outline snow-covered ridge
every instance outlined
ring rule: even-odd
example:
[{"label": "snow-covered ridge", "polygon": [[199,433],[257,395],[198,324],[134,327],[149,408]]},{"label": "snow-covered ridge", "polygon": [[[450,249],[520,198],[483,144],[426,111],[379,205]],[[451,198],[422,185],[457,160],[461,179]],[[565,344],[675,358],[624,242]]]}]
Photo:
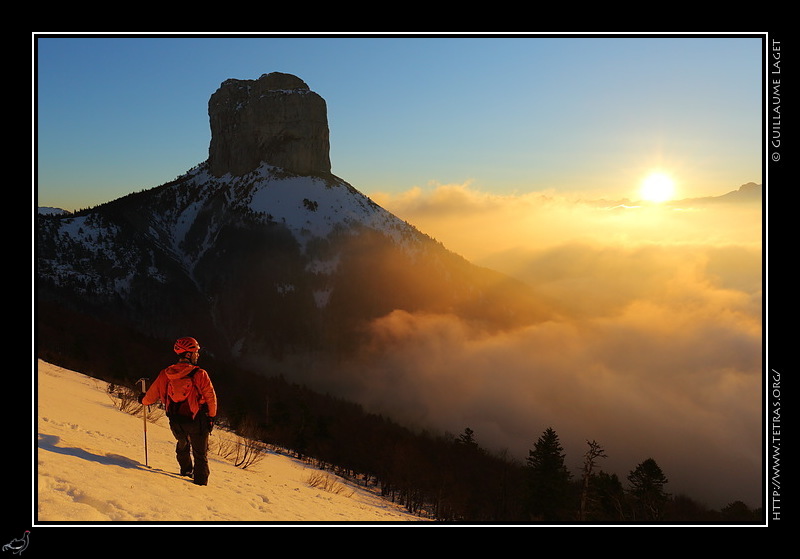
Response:
[{"label": "snow-covered ridge", "polygon": [[287,226],[302,245],[310,238],[327,236],[340,226],[360,225],[381,231],[400,243],[407,240],[409,226],[345,183],[331,184],[317,177],[296,177],[276,178],[270,175],[268,166],[263,166],[256,174],[262,178],[252,190],[249,207],[252,211],[269,214]]},{"label": "snow-covered ridge", "polygon": [[[167,278],[149,265],[153,258],[151,252],[155,247],[167,254],[191,277],[198,262],[216,245],[219,233],[229,224],[244,222],[282,225],[291,233],[303,253],[313,239],[327,238],[333,233],[357,232],[366,228],[379,232],[411,255],[418,253],[423,236],[413,227],[384,209],[341,179],[294,175],[266,164],[243,176],[212,176],[205,164],[200,164],[172,182],[131,197],[134,210],[125,209],[139,225],[142,233],[152,245],[151,249],[129,241],[130,232],[121,230],[114,218],[106,219],[103,206],[46,223],[48,237],[57,240],[59,253],[79,255],[69,259],[39,259],[39,271],[57,284],[88,285],[94,290],[119,293],[128,291],[135,271],[149,268],[150,279],[166,282]],[[323,276],[335,273],[338,263],[337,254],[308,255],[308,272]],[[330,293],[324,285],[315,296],[319,307],[324,307]],[[129,202],[121,199],[107,204],[123,206]],[[104,266],[97,266],[98,259],[106,262]]]},{"label": "snow-covered ridge", "polygon": [[39,206],[37,209],[37,213],[40,215],[58,215],[70,213],[65,210],[60,208]]},{"label": "snow-covered ridge", "polygon": [[[44,276],[57,284],[68,284],[76,287],[78,291],[85,292],[88,287],[108,292],[122,293],[128,291],[136,268],[129,263],[140,260],[138,252],[116,241],[120,231],[116,225],[100,219],[95,214],[70,215],[58,221],[55,229],[50,234],[58,238],[58,245],[63,252],[71,254],[72,258],[37,258],[37,272],[40,277]],[[100,273],[93,267],[84,267],[88,261],[102,261],[108,263],[115,273]],[[160,273],[150,267],[149,272],[156,280],[160,277]]]},{"label": "snow-covered ridge", "polygon": [[[285,225],[303,247],[312,238],[326,237],[339,228],[350,226],[364,226],[381,232],[411,249],[417,230],[384,209],[343,181],[326,180],[316,177],[286,175],[279,169],[264,163],[260,168],[243,176],[226,175],[220,178],[212,177],[203,165],[195,167],[157,195],[162,199],[168,200],[161,215],[152,215],[151,233],[154,237],[168,235],[170,247],[177,254],[185,251],[182,244],[199,215],[208,208],[212,199],[222,194],[230,210],[246,209],[265,220]],[[89,219],[76,217],[61,222],[61,231],[73,237],[79,228],[84,232],[84,240],[102,235],[101,226]],[[69,213],[62,210],[40,207],[39,214]],[[213,242],[214,223],[210,223],[208,242]]]},{"label": "snow-covered ridge", "polygon": [[[420,232],[378,205],[344,181],[308,176],[290,175],[266,163],[244,176],[213,177],[203,165],[188,172],[175,195],[177,212],[160,223],[161,229],[169,232],[172,249],[176,254],[186,253],[184,244],[191,228],[200,216],[212,203],[212,199],[223,199],[228,212],[247,212],[252,218],[267,223],[277,223],[287,227],[304,251],[309,241],[318,238],[325,238],[335,231],[364,227],[381,232],[407,251],[416,252]],[[206,226],[207,235],[202,246],[195,246],[194,261],[214,243],[216,229],[221,223],[209,222]]]}]

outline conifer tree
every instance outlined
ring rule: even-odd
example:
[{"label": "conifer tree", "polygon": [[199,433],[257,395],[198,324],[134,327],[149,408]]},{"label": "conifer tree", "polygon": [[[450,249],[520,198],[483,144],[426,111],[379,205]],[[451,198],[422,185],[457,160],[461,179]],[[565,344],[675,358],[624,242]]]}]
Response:
[{"label": "conifer tree", "polygon": [[475,440],[474,431],[467,426],[464,431],[455,442],[458,444],[461,444],[469,448],[477,449],[478,447],[477,443]]},{"label": "conifer tree", "polygon": [[558,521],[568,518],[568,506],[569,484],[571,476],[565,465],[565,457],[557,433],[549,426],[543,433],[530,451],[527,461],[529,476],[529,511],[533,518],[548,521]]},{"label": "conifer tree", "polygon": [[635,499],[636,508],[642,520],[661,520],[665,505],[670,497],[663,489],[668,480],[654,459],[648,458],[637,466],[627,477],[631,485],[630,493]]},{"label": "conifer tree", "polygon": [[621,521],[625,519],[626,502],[624,490],[621,482],[616,474],[610,474],[600,471],[597,475],[592,478],[591,482],[597,501],[597,506],[594,514],[598,520],[617,521]]}]

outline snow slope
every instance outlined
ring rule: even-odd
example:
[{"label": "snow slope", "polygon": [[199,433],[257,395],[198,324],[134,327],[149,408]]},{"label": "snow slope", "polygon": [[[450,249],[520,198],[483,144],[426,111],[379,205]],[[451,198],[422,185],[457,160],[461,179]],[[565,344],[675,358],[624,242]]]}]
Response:
[{"label": "snow slope", "polygon": [[[212,451],[220,438],[232,435],[220,429],[213,430],[209,456],[211,472],[208,486],[198,486],[175,474],[174,442],[165,417],[147,425],[147,467],[144,450],[144,427],[142,418],[119,411],[106,391],[107,383],[39,360],[37,364],[37,430],[35,506],[35,523],[60,524],[194,523],[362,523],[425,522],[380,497],[372,486],[368,489],[280,454],[268,451],[259,463],[246,469],[237,468]],[[337,490],[329,491],[310,483],[314,476],[327,476]]]}]

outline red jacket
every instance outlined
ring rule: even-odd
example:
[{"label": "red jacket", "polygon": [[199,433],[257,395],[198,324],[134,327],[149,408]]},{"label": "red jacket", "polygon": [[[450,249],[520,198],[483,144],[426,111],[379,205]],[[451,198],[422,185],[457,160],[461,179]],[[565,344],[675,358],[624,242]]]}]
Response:
[{"label": "red jacket", "polygon": [[141,403],[145,405],[150,405],[160,400],[167,406],[167,390],[170,379],[180,378],[190,373],[197,367],[197,372],[192,377],[197,390],[191,391],[187,399],[194,418],[204,403],[208,406],[208,416],[214,418],[217,413],[217,400],[215,390],[208,374],[205,370],[187,362],[178,362],[162,370],[155,381],[147,391]]}]

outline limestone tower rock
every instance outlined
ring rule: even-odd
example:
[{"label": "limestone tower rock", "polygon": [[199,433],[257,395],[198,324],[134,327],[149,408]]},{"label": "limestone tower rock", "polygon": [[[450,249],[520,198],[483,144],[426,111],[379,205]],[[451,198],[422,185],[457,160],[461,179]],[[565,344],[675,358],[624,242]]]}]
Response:
[{"label": "limestone tower rock", "polygon": [[238,177],[253,170],[264,162],[299,175],[326,175],[331,173],[329,134],[326,103],[322,97],[312,91],[304,81],[291,74],[272,72],[253,80],[227,79],[209,99],[211,138],[209,149],[209,164],[211,173],[218,177],[228,173]]}]

